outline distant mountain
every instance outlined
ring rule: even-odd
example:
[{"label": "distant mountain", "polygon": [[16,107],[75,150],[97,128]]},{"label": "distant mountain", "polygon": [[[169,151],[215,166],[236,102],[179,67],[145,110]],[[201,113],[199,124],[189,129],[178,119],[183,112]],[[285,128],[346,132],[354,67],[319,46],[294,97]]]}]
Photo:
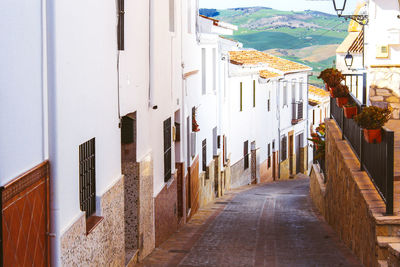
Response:
[{"label": "distant mountain", "polygon": [[[200,9],[200,14],[215,18],[238,26],[239,28],[231,38],[243,43],[244,47],[264,51],[311,66],[316,74],[326,67],[332,66],[335,55],[336,46],[340,44],[347,35],[348,22],[343,19],[333,15],[317,11],[309,10],[300,12],[288,11],[281,11],[266,7],[242,7],[220,10],[212,10]],[[318,86],[322,84],[314,76],[311,81]]]}]

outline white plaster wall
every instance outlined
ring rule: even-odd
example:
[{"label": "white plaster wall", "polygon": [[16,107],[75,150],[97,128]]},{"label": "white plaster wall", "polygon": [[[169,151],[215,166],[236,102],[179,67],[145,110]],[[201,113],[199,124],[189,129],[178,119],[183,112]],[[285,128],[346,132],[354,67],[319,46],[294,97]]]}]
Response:
[{"label": "white plaster wall", "polygon": [[142,158],[152,150],[152,142],[150,130],[150,126],[151,114],[157,112],[149,107],[149,91],[150,83],[149,79],[150,39],[150,19],[149,1],[134,0],[136,1],[125,1],[125,50],[120,52],[120,92],[121,116],[137,111],[137,161],[140,162]]},{"label": "white plaster wall", "polygon": [[[400,59],[400,20],[396,17],[399,13],[399,5],[397,0],[371,0],[369,3],[369,23],[366,27],[366,61],[367,65],[392,64],[397,64]],[[391,45],[389,51],[389,58],[376,58],[376,50],[378,45],[387,45],[387,44]]]},{"label": "white plaster wall", "polygon": [[43,88],[43,57],[42,50],[43,46],[42,19],[42,0],[26,0],[18,1],[6,0],[0,2],[0,31],[2,35],[0,55],[0,127],[1,131],[0,138],[0,185],[3,185],[24,172],[32,168],[46,159],[44,132]]},{"label": "white plaster wall", "polygon": [[[51,2],[48,9],[49,29],[49,56],[50,140],[50,149],[52,184],[51,198],[52,202],[52,213],[56,218],[54,229],[58,242],[60,236],[77,217],[81,213],[79,205],[79,145],[94,137],[96,138],[96,195],[100,196],[121,177],[120,142],[120,134],[118,112],[117,74],[116,5],[114,1],[102,1],[96,4],[73,0],[67,2],[63,1]],[[59,247],[53,244],[55,255]]]},{"label": "white plaster wall", "polygon": [[[174,112],[179,109],[181,101],[182,79],[181,60],[181,24],[180,17],[181,8],[180,1],[175,1],[175,32],[169,32],[169,0],[157,1],[152,0],[151,5],[151,18],[150,27],[151,41],[150,46],[151,50],[150,69],[150,85],[153,92],[152,102],[159,108],[150,114],[150,128],[151,144],[153,148],[154,164],[154,196],[157,196],[164,186],[164,162],[163,139],[163,121],[172,116],[172,125],[174,122]],[[174,158],[175,152],[172,144],[172,170],[174,170],[175,162]]]}]

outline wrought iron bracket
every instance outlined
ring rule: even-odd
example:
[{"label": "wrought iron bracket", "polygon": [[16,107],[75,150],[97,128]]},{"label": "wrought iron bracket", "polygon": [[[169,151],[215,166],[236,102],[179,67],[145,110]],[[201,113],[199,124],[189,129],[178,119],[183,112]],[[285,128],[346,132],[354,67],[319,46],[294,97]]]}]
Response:
[{"label": "wrought iron bracket", "polygon": [[346,20],[350,19],[353,20],[359,24],[365,26],[363,25],[367,25],[369,21],[368,15],[341,15],[341,14],[337,16],[347,19]]}]

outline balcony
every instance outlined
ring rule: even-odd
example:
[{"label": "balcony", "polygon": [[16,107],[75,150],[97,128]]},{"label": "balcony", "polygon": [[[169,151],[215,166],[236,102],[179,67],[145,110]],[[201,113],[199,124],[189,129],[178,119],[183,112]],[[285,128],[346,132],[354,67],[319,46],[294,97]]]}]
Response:
[{"label": "balcony", "polygon": [[303,101],[296,101],[298,102],[292,103],[292,125],[294,125],[303,120]]}]

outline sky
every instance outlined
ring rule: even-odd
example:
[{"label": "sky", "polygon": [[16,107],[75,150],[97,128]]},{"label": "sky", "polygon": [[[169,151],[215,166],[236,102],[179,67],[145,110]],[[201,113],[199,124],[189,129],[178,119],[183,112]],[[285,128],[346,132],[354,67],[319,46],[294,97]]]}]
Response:
[{"label": "sky", "polygon": [[[314,10],[327,13],[336,14],[334,10],[332,0],[199,0],[200,8],[211,8],[222,9],[238,7],[262,6],[269,7],[279,10],[292,11]],[[346,8],[344,14],[351,14],[354,9],[356,5],[357,0],[347,0]]]}]

